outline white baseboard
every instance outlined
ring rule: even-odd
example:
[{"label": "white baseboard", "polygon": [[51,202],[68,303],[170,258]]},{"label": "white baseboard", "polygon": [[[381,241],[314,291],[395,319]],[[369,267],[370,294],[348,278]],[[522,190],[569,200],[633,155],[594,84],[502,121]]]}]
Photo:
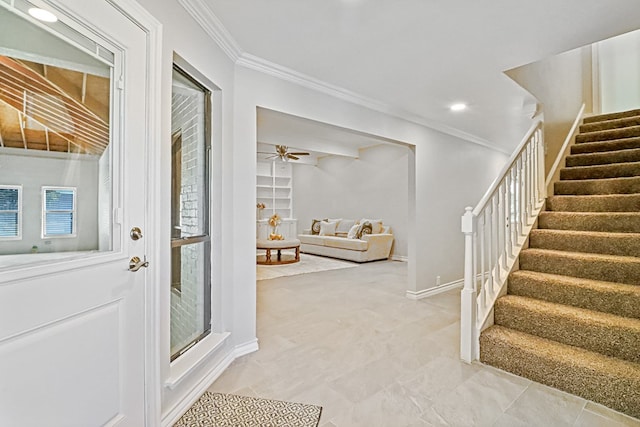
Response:
[{"label": "white baseboard", "polygon": [[391,258],[392,261],[407,262],[408,262],[408,258],[407,256],[397,255],[392,255]]},{"label": "white baseboard", "polygon": [[417,300],[425,298],[445,292],[454,289],[458,288],[462,288],[464,284],[464,279],[460,279],[458,280],[443,284],[439,286],[415,292],[408,290],[406,292],[406,297],[413,300]]},{"label": "white baseboard", "polygon": [[240,345],[236,345],[232,351],[222,360],[210,369],[209,371],[188,394],[163,417],[161,423],[162,427],[169,427],[174,425],[180,418],[204,393],[220,376],[231,364],[237,358],[258,350],[258,341],[256,338]]},{"label": "white baseboard", "polygon": [[234,359],[256,351],[259,349],[258,340],[259,339],[255,338],[254,339],[242,344],[235,346],[234,351]]}]

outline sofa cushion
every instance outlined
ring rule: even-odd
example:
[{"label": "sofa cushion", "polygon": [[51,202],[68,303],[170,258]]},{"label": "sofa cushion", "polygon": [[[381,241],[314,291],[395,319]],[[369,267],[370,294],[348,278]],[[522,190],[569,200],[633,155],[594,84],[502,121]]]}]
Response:
[{"label": "sofa cushion", "polygon": [[324,237],[324,246],[329,247],[341,248],[345,249],[361,251],[366,251],[368,247],[368,242],[362,240],[352,239],[347,239],[339,237]]},{"label": "sofa cushion", "polygon": [[322,236],[335,236],[336,232],[336,228],[337,222],[332,222],[322,221],[320,224],[320,230],[319,235]]},{"label": "sofa cushion", "polygon": [[365,221],[360,224],[360,225],[356,233],[356,238],[359,239],[364,235],[372,234],[372,225],[369,221]]},{"label": "sofa cushion", "polygon": [[320,231],[320,224],[322,221],[326,221],[328,219],[319,220],[321,219],[313,219],[312,221],[311,230],[311,234],[314,235],[318,235]]},{"label": "sofa cushion", "polygon": [[359,228],[360,230],[360,225],[358,224],[354,224],[349,230],[347,236],[348,239],[356,239],[356,233],[357,235]]},{"label": "sofa cushion", "polygon": [[382,224],[382,220],[380,219],[372,219],[362,218],[359,222],[360,224],[364,224],[365,222],[369,222],[372,226],[372,233],[370,234],[380,234],[382,231],[383,226]]},{"label": "sofa cushion", "polygon": [[336,228],[336,234],[339,233],[348,233],[351,228],[356,222],[355,220],[343,219],[341,220],[340,220]]},{"label": "sofa cushion", "polygon": [[324,236],[305,234],[301,234],[297,236],[301,243],[316,245],[323,245],[324,240],[325,238]]}]

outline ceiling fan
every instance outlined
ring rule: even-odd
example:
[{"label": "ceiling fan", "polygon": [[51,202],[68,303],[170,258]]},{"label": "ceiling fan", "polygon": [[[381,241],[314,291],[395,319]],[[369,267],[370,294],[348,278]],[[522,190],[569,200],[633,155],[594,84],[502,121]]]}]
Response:
[{"label": "ceiling fan", "polygon": [[271,154],[266,159],[274,159],[278,158],[284,162],[291,160],[299,160],[299,156],[309,155],[311,153],[305,152],[288,152],[289,148],[287,146],[279,145],[275,145],[275,154],[270,152],[257,152],[260,154]]}]

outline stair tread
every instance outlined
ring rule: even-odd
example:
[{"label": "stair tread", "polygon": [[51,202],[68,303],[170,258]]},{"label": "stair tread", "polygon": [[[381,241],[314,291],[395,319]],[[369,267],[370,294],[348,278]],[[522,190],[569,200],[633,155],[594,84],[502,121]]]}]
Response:
[{"label": "stair tread", "polygon": [[563,275],[526,270],[517,270],[509,274],[508,294],[526,296],[552,302],[584,308],[597,307],[597,310],[622,316],[640,319],[640,286]]},{"label": "stair tread", "polygon": [[602,325],[630,328],[640,332],[640,319],[636,319],[595,310],[571,306],[569,305],[551,302],[540,299],[530,297],[515,295],[506,295],[498,299],[499,304],[507,304],[520,307],[522,309],[531,309],[551,315],[559,315],[569,317],[581,322],[593,322]]},{"label": "stair tread", "polygon": [[630,138],[625,138],[601,141],[585,142],[577,142],[571,146],[571,155],[594,153],[605,153],[615,151],[621,151],[640,148],[640,137],[632,137]]},{"label": "stair tread", "polygon": [[613,129],[621,128],[640,124],[640,115],[634,115],[632,116],[628,116],[616,118],[612,118],[607,120],[595,121],[585,123],[580,126],[580,131],[581,133],[600,130]]},{"label": "stair tread", "polygon": [[551,229],[533,229],[530,233],[543,234],[558,234],[563,235],[568,237],[575,236],[589,236],[598,237],[619,238],[623,238],[640,239],[640,233],[624,233],[620,232],[598,231],[569,230]]},{"label": "stair tread", "polygon": [[[565,167],[561,169],[561,180],[601,179],[629,176],[635,176],[640,175],[640,161],[635,161],[631,162],[612,163],[593,165],[578,165]],[[605,174],[614,175],[615,173],[622,174],[615,176],[604,176],[583,178],[577,177],[570,177],[571,175],[590,174]]]},{"label": "stair tread", "polygon": [[640,194],[640,176],[633,176],[631,177],[619,177],[592,179],[564,180],[556,182],[554,186],[554,194],[558,195],[567,194],[585,195],[596,194]]},{"label": "stair tread", "polygon": [[518,270],[511,273],[511,275],[521,276],[534,278],[539,277],[549,281],[556,281],[570,283],[587,286],[593,288],[603,288],[617,290],[624,290],[624,291],[640,295],[640,287],[638,286],[621,283],[597,280],[592,279],[580,278],[572,276],[561,275],[550,273],[540,272],[529,270]]},{"label": "stair tread", "polygon": [[640,109],[632,109],[618,112],[610,113],[600,114],[584,117],[583,122],[584,124],[591,123],[602,122],[606,121],[615,120],[621,118],[625,118],[637,116],[640,116]]},{"label": "stair tread", "polygon": [[640,257],[603,254],[598,254],[582,252],[577,252],[547,249],[532,248],[522,249],[521,253],[525,253],[554,256],[577,258],[582,258],[586,260],[606,260],[611,262],[620,263],[619,262],[636,264],[640,265]]},{"label": "stair tread", "polygon": [[602,213],[613,212],[640,212],[640,194],[630,193],[632,194],[606,194],[584,195],[556,195],[547,197],[547,212],[598,212]]},{"label": "stair tread", "polygon": [[615,358],[496,325],[481,332],[481,362],[485,363],[544,384],[578,395],[636,417],[640,417],[640,364]]},{"label": "stair tread", "polygon": [[[566,157],[571,158],[588,158],[597,157],[618,156],[632,154],[636,152],[640,152],[640,148],[630,148],[626,149],[623,149],[599,152],[570,154]],[[610,143],[613,141],[608,141],[606,142]]]},{"label": "stair tread", "polygon": [[640,124],[635,126],[629,126],[621,128],[591,131],[592,132],[582,132],[577,135],[581,139],[587,139],[593,141],[592,137],[596,136],[598,137],[602,136],[604,139],[594,139],[597,140],[607,140],[611,137],[618,139],[622,139],[627,137],[623,135],[628,135],[631,137],[639,136],[638,134],[640,131]]}]

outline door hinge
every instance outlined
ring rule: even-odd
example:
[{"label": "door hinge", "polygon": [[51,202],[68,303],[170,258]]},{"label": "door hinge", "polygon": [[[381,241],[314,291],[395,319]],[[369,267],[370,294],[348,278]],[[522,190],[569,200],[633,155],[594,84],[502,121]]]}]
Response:
[{"label": "door hinge", "polygon": [[116,85],[117,89],[122,90],[124,89],[124,80],[123,76],[119,76],[121,77],[119,78]]}]

